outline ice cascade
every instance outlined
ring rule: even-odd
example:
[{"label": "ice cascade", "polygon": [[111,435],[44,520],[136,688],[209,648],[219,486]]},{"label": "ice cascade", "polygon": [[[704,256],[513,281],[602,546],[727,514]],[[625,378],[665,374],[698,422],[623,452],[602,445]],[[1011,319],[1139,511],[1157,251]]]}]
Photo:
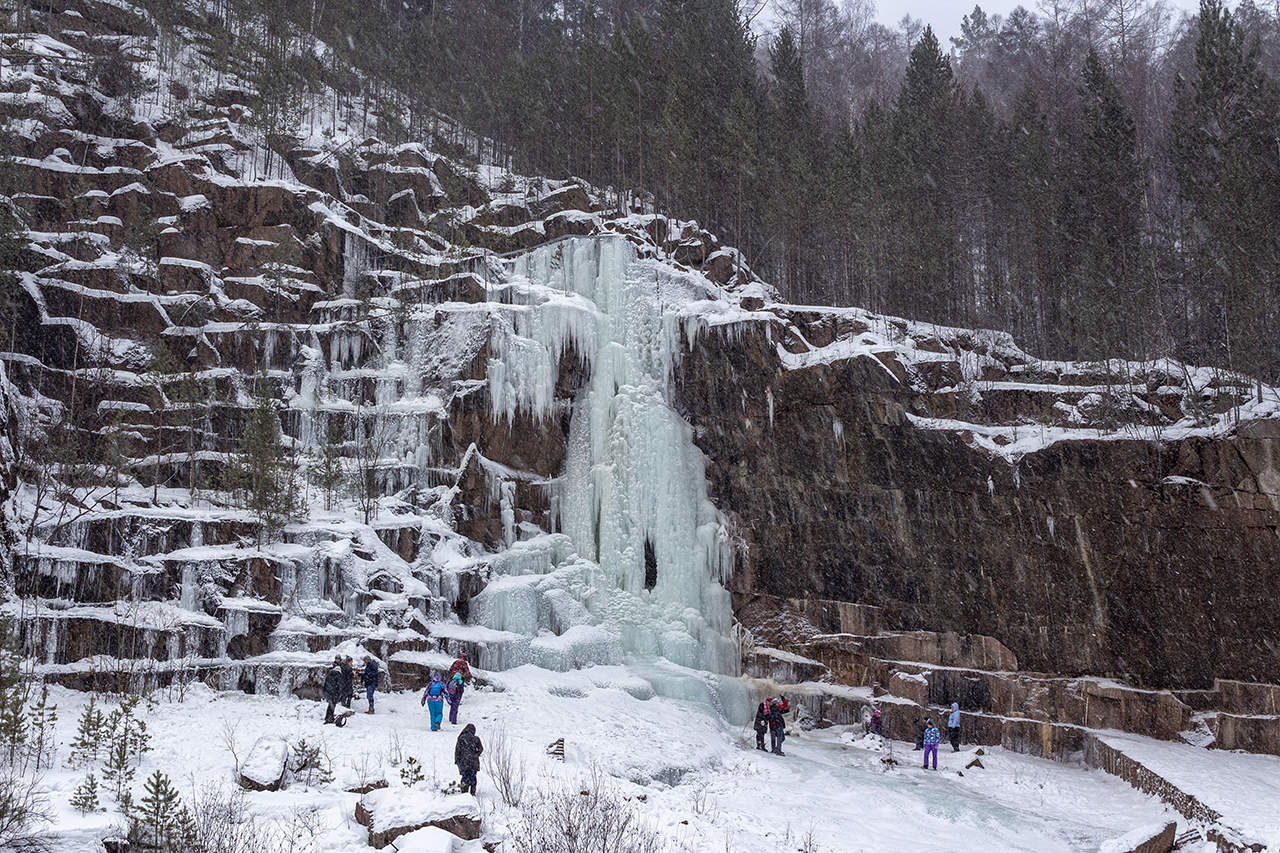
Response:
[{"label": "ice cascade", "polygon": [[510,303],[497,308],[488,373],[495,418],[513,419],[518,412],[542,418],[552,413],[561,358],[572,350],[590,371],[573,402],[564,472],[552,483],[552,513],[559,532],[517,544],[494,568],[513,577],[492,584],[475,600],[472,618],[494,629],[536,635],[531,644],[532,662],[558,669],[595,663],[656,663],[720,674],[736,674],[738,657],[731,639],[731,606],[723,584],[732,568],[733,552],[724,524],[706,494],[704,457],[693,443],[692,429],[671,406],[671,377],[681,347],[681,307],[716,294],[708,281],[639,256],[623,237],[575,238],[541,247],[514,259],[509,283]]}]

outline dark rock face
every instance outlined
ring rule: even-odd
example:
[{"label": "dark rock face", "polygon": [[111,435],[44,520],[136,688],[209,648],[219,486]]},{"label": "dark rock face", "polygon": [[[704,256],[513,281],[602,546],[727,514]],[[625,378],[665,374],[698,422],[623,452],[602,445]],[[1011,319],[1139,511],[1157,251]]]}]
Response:
[{"label": "dark rock face", "polygon": [[[893,365],[865,354],[785,371],[777,351],[788,339],[777,323],[743,323],[734,335],[704,334],[677,370],[680,403],[708,460],[709,494],[745,542],[732,584],[736,594],[759,592],[791,598],[814,596],[879,605],[887,628],[985,633],[1013,650],[1023,669],[1070,674],[1109,674],[1152,687],[1209,687],[1215,677],[1276,681],[1280,676],[1280,617],[1262,603],[1280,595],[1280,497],[1274,460],[1280,457],[1276,422],[1244,422],[1227,438],[1192,438],[1160,444],[1112,436],[1053,443],[1012,463],[977,448],[962,430],[921,429],[907,414],[929,416],[940,400],[901,381]],[[812,344],[822,332],[798,323]]]}]

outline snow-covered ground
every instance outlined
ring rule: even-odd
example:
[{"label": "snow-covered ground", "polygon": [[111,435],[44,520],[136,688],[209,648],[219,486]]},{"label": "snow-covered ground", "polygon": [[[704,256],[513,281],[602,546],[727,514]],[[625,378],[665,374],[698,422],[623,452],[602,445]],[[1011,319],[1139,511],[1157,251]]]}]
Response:
[{"label": "snow-covered ground", "polygon": [[[525,667],[494,676],[501,689],[478,688],[467,693],[458,725],[432,734],[414,693],[379,694],[377,715],[358,714],[342,729],[322,725],[323,706],[316,702],[192,689],[184,702],[161,701],[142,711],[154,741],[137,774],[136,787],[157,767],[170,775],[189,800],[193,789],[234,784],[233,761],[223,733],[233,730],[241,760],[262,734],[323,744],[336,779],[310,788],[295,779],[284,791],[247,794],[253,811],[265,819],[288,820],[300,810],[311,815],[316,851],[366,851],[366,830],[353,820],[357,795],[342,790],[384,773],[393,788],[403,784],[393,758],[415,756],[429,777],[422,794],[457,778],[452,763],[455,736],[463,723],[472,722],[489,747],[502,729],[525,763],[530,788],[576,785],[594,769],[602,770],[667,842],[665,849],[693,851],[976,851],[1094,851],[1106,840],[1151,823],[1176,818],[1162,803],[1107,775],[987,747],[982,768],[958,773],[975,755],[971,746],[954,755],[944,744],[937,772],[921,770],[909,743],[892,745],[899,766],[887,770],[881,759],[888,753],[846,727],[791,734],[783,758],[754,750],[751,731],[731,726],[706,705],[659,698],[639,699],[624,689],[637,679],[627,668],[600,667],[565,674]],[[58,707],[59,762],[46,779],[57,814],[55,851],[78,853],[119,819],[112,814],[82,816],[66,804],[86,771],[66,768],[67,746],[88,695],[58,688],[50,692]],[[504,805],[486,768],[481,769],[478,796],[487,841],[496,841],[520,814]],[[564,763],[547,756],[545,747],[560,737],[566,740]],[[479,843],[458,844],[455,851],[480,851]]]}]

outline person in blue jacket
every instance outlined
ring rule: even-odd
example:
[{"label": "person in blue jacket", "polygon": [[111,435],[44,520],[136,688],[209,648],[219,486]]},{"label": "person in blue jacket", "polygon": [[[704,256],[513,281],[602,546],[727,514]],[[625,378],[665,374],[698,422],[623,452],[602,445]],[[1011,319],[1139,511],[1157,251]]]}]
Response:
[{"label": "person in blue jacket", "polygon": [[367,714],[374,714],[375,695],[379,682],[379,667],[377,661],[367,654],[364,659],[362,678],[367,697],[368,707]]},{"label": "person in blue jacket", "polygon": [[948,735],[954,752],[958,752],[959,748],[961,732],[960,710],[957,702],[953,702],[947,722]]},{"label": "person in blue jacket", "polygon": [[934,723],[931,719],[927,721],[923,739],[924,747],[924,751],[923,756],[924,760],[923,769],[929,769],[929,762],[931,754],[933,761],[933,769],[937,771],[937,761],[938,745],[940,741],[940,732]]},{"label": "person in blue jacket", "polygon": [[434,673],[431,681],[424,691],[420,704],[427,706],[430,714],[431,731],[439,731],[442,722],[445,685],[439,673]]}]

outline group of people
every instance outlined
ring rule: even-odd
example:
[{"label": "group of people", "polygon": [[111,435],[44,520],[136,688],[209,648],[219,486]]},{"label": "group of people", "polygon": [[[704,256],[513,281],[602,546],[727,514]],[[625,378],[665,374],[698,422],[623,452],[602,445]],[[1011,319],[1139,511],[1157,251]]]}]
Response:
[{"label": "group of people", "polygon": [[[461,653],[444,677],[435,672],[422,695],[421,704],[429,709],[431,731],[439,731],[442,724],[444,702],[450,705],[449,722],[456,725],[463,692],[472,679],[466,653]],[[348,715],[336,712],[339,705],[350,710],[354,694],[356,675],[355,663],[351,656],[336,655],[325,677],[322,692],[326,705],[324,724],[333,724],[342,727]],[[475,795],[483,745],[473,724],[467,724],[456,739],[454,756],[460,775],[462,791]],[[375,694],[380,682],[380,669],[377,661],[365,654],[361,675],[368,702],[367,714],[373,714],[375,709]]]},{"label": "group of people", "polygon": [[446,700],[450,707],[449,722],[456,725],[458,711],[465,687],[472,679],[466,654],[462,653],[453,663],[445,677],[435,672],[423,693],[420,704],[429,708],[431,731],[440,731],[443,714],[443,706]]},{"label": "group of people", "polygon": [[[354,690],[356,675],[353,657],[347,656],[335,655],[333,663],[326,675],[322,691],[323,697],[327,704],[324,723],[341,727],[347,715],[338,716],[335,712],[338,706],[350,709],[355,695]],[[364,655],[361,678],[367,696],[368,708],[365,713],[374,714],[374,696],[379,684],[380,674],[378,662],[368,655]]]},{"label": "group of people", "polygon": [[754,726],[758,750],[765,751],[764,736],[766,731],[770,734],[771,752],[777,755],[783,755],[782,744],[786,736],[785,715],[791,708],[785,696],[778,697],[766,697],[758,706],[755,717]]},{"label": "group of people", "polygon": [[[918,717],[913,721],[916,728],[916,750],[923,750],[923,769],[929,769],[932,757],[932,769],[937,770],[937,754],[942,735],[931,717],[922,722]],[[954,752],[959,751],[961,733],[960,724],[961,715],[958,703],[953,702],[947,720],[947,733]]]}]

